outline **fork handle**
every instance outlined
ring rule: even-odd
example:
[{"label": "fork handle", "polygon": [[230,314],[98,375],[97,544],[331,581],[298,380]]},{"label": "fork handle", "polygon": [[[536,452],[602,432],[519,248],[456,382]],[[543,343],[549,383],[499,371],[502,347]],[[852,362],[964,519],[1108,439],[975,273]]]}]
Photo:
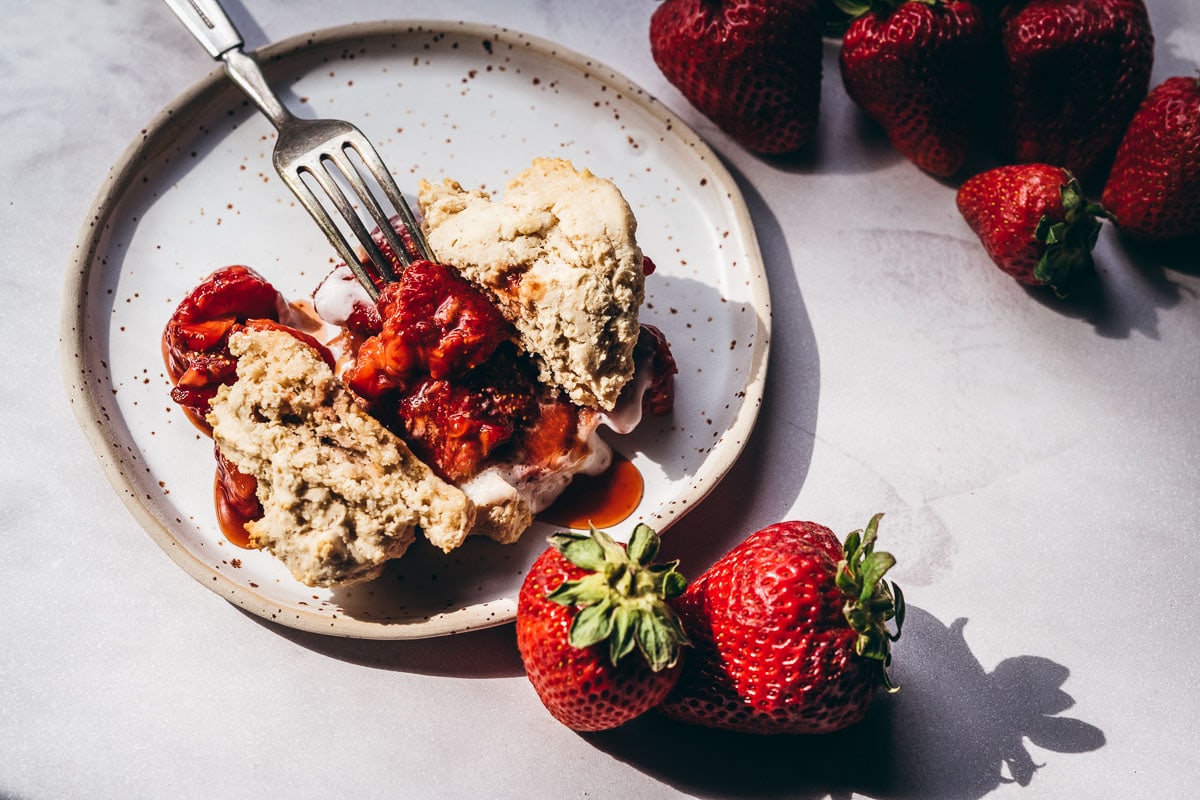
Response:
[{"label": "fork handle", "polygon": [[165,2],[212,57],[223,62],[227,74],[271,121],[277,129],[294,118],[270,88],[257,63],[242,51],[243,39],[217,0],[165,0]]},{"label": "fork handle", "polygon": [[258,65],[252,58],[244,53],[239,46],[221,54],[227,74],[271,121],[277,130],[281,130],[283,126],[296,118],[283,105],[276,94],[272,91]]},{"label": "fork handle", "polygon": [[232,49],[242,47],[243,39],[219,3],[214,0],[165,0],[166,3],[192,34],[205,48],[214,59],[221,58],[224,53]]}]

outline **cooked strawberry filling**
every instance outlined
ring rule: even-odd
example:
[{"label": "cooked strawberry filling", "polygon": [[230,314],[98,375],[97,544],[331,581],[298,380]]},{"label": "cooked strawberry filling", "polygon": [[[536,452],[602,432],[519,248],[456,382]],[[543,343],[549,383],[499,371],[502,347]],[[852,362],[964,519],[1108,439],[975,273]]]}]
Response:
[{"label": "cooked strawberry filling", "polygon": [[254,476],[242,472],[231,462],[226,459],[218,447],[214,446],[213,451],[217,466],[215,485],[215,497],[218,518],[221,522],[222,529],[230,540],[243,547],[247,546],[249,538],[244,526],[247,521],[261,518],[264,512],[257,496],[257,480]]},{"label": "cooked strawberry filling", "polygon": [[354,364],[345,376],[346,384],[364,399],[374,402],[392,390],[405,391],[412,381],[426,375],[438,379],[460,376],[488,359],[500,343],[510,338],[511,328],[490,302],[449,267],[422,260],[408,268],[399,281],[386,286],[380,294],[378,305],[383,329],[360,345]]},{"label": "cooked strawberry filling", "polygon": [[674,376],[679,371],[665,335],[657,327],[642,323],[640,327],[639,337],[634,350],[634,359],[637,364],[644,364],[651,380],[642,400],[642,406],[644,410],[656,415],[664,415],[672,411],[674,400]]},{"label": "cooked strawberry filling", "polygon": [[[407,391],[397,393],[392,410],[417,455],[448,479],[457,482],[473,476],[494,450],[510,441],[517,430],[535,422],[537,407],[530,390],[535,388],[490,365],[453,378],[424,377],[414,382]],[[389,425],[391,419],[383,418],[384,425]]]},{"label": "cooked strawberry filling", "polygon": [[236,378],[236,362],[227,349],[228,338],[236,326],[252,318],[278,320],[286,302],[273,286],[248,267],[236,265],[223,268],[213,273],[182,300],[165,327],[162,343],[164,360],[174,385],[170,396],[201,425],[219,385],[232,383]]},{"label": "cooked strawberry filling", "polygon": [[377,303],[383,320],[381,332],[365,341],[343,378],[347,386],[370,404],[371,414],[406,439],[420,457],[446,479],[456,482],[471,478],[499,448],[523,448],[526,440],[535,452],[550,450],[559,454],[577,447],[578,409],[537,384],[531,364],[514,350],[512,329],[488,299],[450,267],[421,260],[408,267],[398,281],[384,288]]}]

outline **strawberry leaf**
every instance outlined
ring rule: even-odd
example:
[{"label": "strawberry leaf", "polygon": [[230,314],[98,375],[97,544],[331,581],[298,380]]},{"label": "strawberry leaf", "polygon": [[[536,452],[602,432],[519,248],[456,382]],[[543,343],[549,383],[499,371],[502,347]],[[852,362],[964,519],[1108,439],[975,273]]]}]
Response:
[{"label": "strawberry leaf", "polygon": [[653,671],[659,671],[674,665],[679,658],[679,648],[675,636],[677,627],[665,622],[661,615],[652,610],[640,609],[637,614],[636,629],[635,633],[638,646]]},{"label": "strawberry leaf", "polygon": [[573,533],[560,532],[553,534],[550,538],[550,543],[571,563],[585,570],[594,571],[602,568],[604,564],[604,551],[600,544],[590,537]]},{"label": "strawberry leaf", "polygon": [[872,10],[872,3],[868,0],[833,0],[835,7],[848,17],[853,19],[864,15],[868,13]]},{"label": "strawberry leaf", "polygon": [[902,591],[898,585],[892,582],[891,587],[894,597],[894,617],[896,625],[896,632],[893,634],[889,632],[889,640],[894,641],[899,639],[905,616],[906,605],[904,599]]},{"label": "strawberry leaf", "polygon": [[606,640],[613,633],[614,625],[614,610],[610,600],[606,598],[597,604],[584,607],[576,616],[573,621],[568,636],[569,643],[574,647],[585,648]]},{"label": "strawberry leaf", "polygon": [[605,562],[610,565],[623,565],[629,561],[624,548],[613,540],[611,536],[604,531],[591,527],[590,534],[593,540],[599,544],[603,551]]},{"label": "strawberry leaf", "polygon": [[616,664],[636,647],[634,634],[635,624],[635,612],[628,605],[619,605],[614,612],[614,627],[613,634],[610,639],[610,663]]},{"label": "strawberry leaf", "polygon": [[682,574],[677,571],[679,561],[675,561],[668,564],[660,565],[656,568],[661,571],[659,578],[659,590],[664,597],[669,599],[680,596],[686,588],[687,581]]},{"label": "strawberry leaf", "polygon": [[609,591],[602,575],[593,573],[578,580],[570,581],[565,581],[558,587],[547,595],[547,599],[559,604],[569,606],[585,606],[601,602],[608,597]]},{"label": "strawberry leaf", "polygon": [[644,524],[638,524],[633,531],[627,550],[629,558],[635,563],[641,565],[647,564],[652,561],[657,554],[659,546],[659,538],[651,528]]},{"label": "strawberry leaf", "polygon": [[843,14],[852,20],[871,13],[878,14],[884,16],[888,15],[906,2],[920,2],[930,6],[936,6],[944,0],[833,0],[834,6]]},{"label": "strawberry leaf", "polygon": [[896,560],[889,552],[871,553],[863,562],[861,579],[862,587],[860,591],[860,601],[867,603],[871,600],[877,585],[881,580],[884,574],[895,565]]},{"label": "strawberry leaf", "polygon": [[[848,535],[844,543],[843,558],[838,564],[835,579],[836,585],[846,598],[843,608],[843,614],[850,628],[858,634],[855,644],[855,652],[860,656],[871,660],[877,667],[878,680],[890,691],[896,690],[886,673],[885,667],[890,663],[890,643],[899,638],[904,616],[904,600],[898,586],[883,581],[883,576],[895,565],[896,559],[890,553],[874,551],[881,514],[875,514],[864,531],[855,531]],[[896,625],[894,634],[887,626],[893,619]]]}]

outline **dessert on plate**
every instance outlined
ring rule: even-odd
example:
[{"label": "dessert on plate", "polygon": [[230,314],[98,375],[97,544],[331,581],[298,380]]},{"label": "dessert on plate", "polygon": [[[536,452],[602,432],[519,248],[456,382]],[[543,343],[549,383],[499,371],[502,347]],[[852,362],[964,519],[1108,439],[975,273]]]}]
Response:
[{"label": "dessert on plate", "polygon": [[675,366],[663,333],[637,321],[647,275],[654,267],[637,246],[635,218],[615,185],[561,159],[538,159],[495,199],[451,181],[420,183],[421,223],[439,262],[417,260],[406,268],[375,232],[398,277],[388,284],[371,272],[379,300],[373,301],[345,264],[337,266],[313,292],[314,323],[249,267],[231,266],[214,272],[182,301],[164,331],[163,344],[175,400],[215,438],[218,518],[231,541],[275,554],[298,581],[315,586],[347,585],[373,579],[414,541],[417,531],[447,553],[475,533],[506,543],[515,541],[578,474],[602,474],[613,458],[598,429],[629,433],[645,411],[664,414],[671,409]]}]

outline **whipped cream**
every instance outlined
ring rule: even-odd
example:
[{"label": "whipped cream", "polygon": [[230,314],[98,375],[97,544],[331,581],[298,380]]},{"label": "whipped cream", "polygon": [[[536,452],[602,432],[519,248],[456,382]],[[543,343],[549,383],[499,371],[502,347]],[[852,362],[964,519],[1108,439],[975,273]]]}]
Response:
[{"label": "whipped cream", "polygon": [[344,327],[352,314],[356,305],[371,307],[373,303],[365,288],[361,285],[349,267],[343,263],[335,267],[318,286],[313,295],[313,305],[315,313],[324,321],[330,324]]}]

